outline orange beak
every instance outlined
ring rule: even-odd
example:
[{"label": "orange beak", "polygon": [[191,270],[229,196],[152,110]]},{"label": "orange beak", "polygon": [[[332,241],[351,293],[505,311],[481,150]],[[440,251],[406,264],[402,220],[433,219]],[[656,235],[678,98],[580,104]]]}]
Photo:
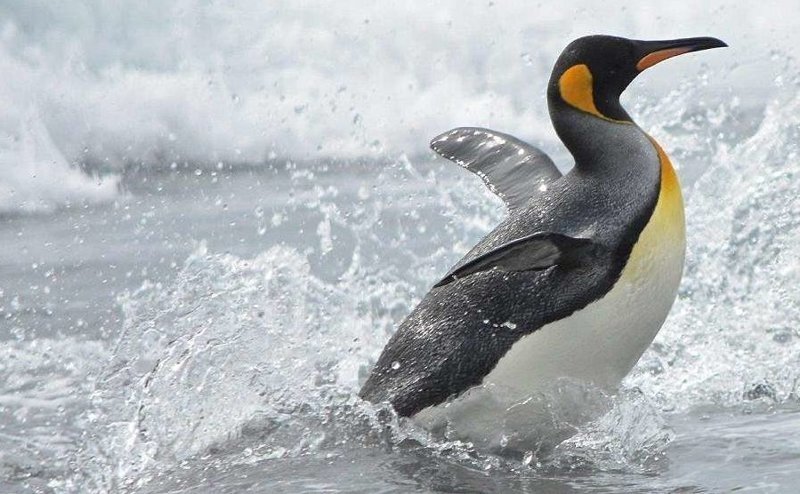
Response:
[{"label": "orange beak", "polygon": [[641,53],[639,60],[636,65],[637,70],[642,71],[662,61],[682,54],[714,48],[725,47],[729,45],[718,39],[710,37],[699,37],[662,41],[642,41],[638,42]]}]

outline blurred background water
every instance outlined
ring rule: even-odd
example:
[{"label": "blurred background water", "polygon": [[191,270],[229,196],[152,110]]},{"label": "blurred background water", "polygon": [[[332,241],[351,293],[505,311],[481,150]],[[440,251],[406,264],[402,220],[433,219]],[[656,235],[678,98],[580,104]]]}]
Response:
[{"label": "blurred background water", "polygon": [[[500,1],[392,4],[301,2],[57,2],[0,0],[0,377],[0,492],[386,492],[429,491],[468,492],[698,492],[734,490],[789,492],[800,482],[798,296],[800,73],[795,55],[800,8],[791,1],[642,4],[577,1],[558,4]],[[445,437],[436,437],[355,396],[360,382],[396,325],[440,275],[503,217],[503,207],[475,177],[427,151],[428,139],[456,125],[481,125],[514,134],[546,149],[565,170],[571,164],[550,126],[543,93],[552,63],[568,40],[594,32],[648,39],[709,35],[728,41],[731,48],[674,59],[640,76],[622,101],[640,125],[661,142],[679,169],[687,202],[689,246],[686,273],[675,309],[654,344],[614,397],[565,384],[555,392],[573,396],[594,414],[584,425],[555,410],[551,425],[575,434],[564,442],[503,457]]]}]

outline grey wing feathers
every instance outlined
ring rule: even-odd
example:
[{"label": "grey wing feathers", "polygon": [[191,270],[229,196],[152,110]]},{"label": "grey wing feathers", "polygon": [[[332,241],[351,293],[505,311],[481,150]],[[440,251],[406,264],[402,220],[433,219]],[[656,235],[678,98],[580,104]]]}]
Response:
[{"label": "grey wing feathers", "polygon": [[460,127],[441,134],[431,141],[431,148],[441,156],[455,162],[480,176],[490,190],[503,199],[509,209],[515,209],[525,205],[531,197],[550,182],[556,180],[562,176],[552,160],[542,151],[512,136],[488,129],[472,127]]},{"label": "grey wing feathers", "polygon": [[537,233],[513,240],[474,258],[453,270],[433,287],[439,287],[472,274],[497,268],[506,271],[519,271],[542,270],[558,264],[567,264],[580,262],[581,258],[591,255],[598,247],[593,241],[587,238],[578,238],[551,232],[537,232]]}]

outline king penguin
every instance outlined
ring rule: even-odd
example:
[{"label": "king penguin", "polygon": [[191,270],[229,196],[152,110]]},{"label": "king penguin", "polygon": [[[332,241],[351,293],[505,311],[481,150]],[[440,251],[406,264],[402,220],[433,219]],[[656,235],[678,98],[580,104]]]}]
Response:
[{"label": "king penguin", "polygon": [[523,399],[561,376],[583,381],[612,392],[640,358],[664,322],[676,296],[683,269],[685,246],[685,227],[682,194],[676,173],[661,146],[635,123],[620,103],[620,95],[641,71],[674,56],[728,45],[716,38],[702,37],[660,41],[643,41],[595,34],[570,42],[556,61],[547,89],[548,112],[557,134],[575,160],[573,168],[563,175],[545,153],[512,136],[482,128],[456,128],[433,139],[432,150],[477,174],[508,208],[508,216],[436,283],[391,337],[359,394],[364,400],[390,403],[400,416],[414,416],[441,405],[482,384],[499,384]]}]

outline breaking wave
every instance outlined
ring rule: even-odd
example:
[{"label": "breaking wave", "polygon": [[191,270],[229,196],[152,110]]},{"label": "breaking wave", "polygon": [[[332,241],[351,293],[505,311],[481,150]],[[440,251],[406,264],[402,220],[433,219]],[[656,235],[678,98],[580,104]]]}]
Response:
[{"label": "breaking wave", "polygon": [[[633,37],[676,36],[676,32],[657,32],[647,9],[621,9],[612,18],[603,13],[607,5],[584,1],[563,9],[536,7],[526,3],[440,1],[434,9],[424,5],[378,5],[368,1],[349,2],[331,10],[325,2],[238,2],[236,7],[190,0],[167,7],[130,1],[109,9],[103,1],[45,3],[13,2],[0,5],[0,102],[2,106],[0,152],[0,210],[46,210],[68,203],[105,201],[114,197],[118,175],[130,167],[215,166],[219,163],[265,165],[275,157],[307,160],[424,153],[428,138],[459,124],[485,125],[514,132],[550,149],[558,148],[547,118],[543,86],[565,39],[595,32],[597,17],[608,20],[605,30]],[[680,26],[690,34],[716,34],[738,47],[728,63],[722,54],[707,62],[718,68],[730,63],[728,82],[740,93],[752,93],[784,72],[780,61],[797,46],[791,19],[772,18],[770,40],[742,39],[736,27],[741,17],[756,18],[767,8],[779,13],[794,7],[788,0],[769,7],[762,4],[729,8],[721,1],[659,9],[658,26]],[[669,80],[652,76],[643,86],[662,90],[683,77],[695,79],[696,64],[674,62]]]}]

